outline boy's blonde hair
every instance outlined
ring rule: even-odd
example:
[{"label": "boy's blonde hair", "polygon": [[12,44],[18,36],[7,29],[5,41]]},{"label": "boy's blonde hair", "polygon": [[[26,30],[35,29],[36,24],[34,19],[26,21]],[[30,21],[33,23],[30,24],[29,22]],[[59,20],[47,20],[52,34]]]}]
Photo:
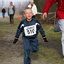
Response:
[{"label": "boy's blonde hair", "polygon": [[27,9],[33,10],[31,8],[27,7],[26,7],[24,11],[24,14]]}]

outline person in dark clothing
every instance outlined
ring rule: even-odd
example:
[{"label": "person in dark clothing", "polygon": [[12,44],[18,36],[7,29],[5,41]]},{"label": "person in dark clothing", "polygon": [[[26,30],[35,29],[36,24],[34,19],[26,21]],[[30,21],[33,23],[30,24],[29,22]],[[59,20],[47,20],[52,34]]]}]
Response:
[{"label": "person in dark clothing", "polygon": [[10,4],[10,5],[8,9],[8,14],[10,18],[10,25],[13,26],[14,24],[14,19],[15,11],[15,7],[11,1]]},{"label": "person in dark clothing", "polygon": [[5,17],[5,15],[6,11],[4,7],[2,10],[2,15],[4,19]]},{"label": "person in dark clothing", "polygon": [[13,42],[15,44],[17,42],[20,35],[22,32],[22,38],[24,42],[24,64],[31,64],[30,53],[30,51],[35,52],[37,52],[39,50],[38,45],[38,38],[37,40],[38,30],[40,32],[42,36],[44,41],[47,42],[48,42],[47,38],[46,37],[45,32],[42,27],[38,20],[37,20],[34,18],[32,18],[33,14],[32,10],[30,8],[26,8],[24,11],[24,15],[26,19],[22,20],[19,25],[16,33],[15,38]]}]

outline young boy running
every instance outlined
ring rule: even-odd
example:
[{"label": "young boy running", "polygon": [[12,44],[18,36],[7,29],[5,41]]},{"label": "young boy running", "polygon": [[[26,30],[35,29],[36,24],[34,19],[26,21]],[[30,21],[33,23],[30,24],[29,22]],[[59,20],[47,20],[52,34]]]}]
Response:
[{"label": "young boy running", "polygon": [[14,42],[13,43],[15,44],[17,42],[20,35],[22,32],[22,38],[24,42],[24,64],[31,64],[30,55],[30,51],[35,52],[39,50],[38,47],[38,39],[37,38],[38,32],[39,30],[42,36],[44,41],[47,42],[48,42],[45,36],[46,36],[44,31],[41,25],[39,22],[37,22],[39,21],[34,18],[32,18],[33,14],[32,10],[30,8],[26,8],[24,11],[24,15],[26,19],[22,20],[19,25],[16,33]]}]

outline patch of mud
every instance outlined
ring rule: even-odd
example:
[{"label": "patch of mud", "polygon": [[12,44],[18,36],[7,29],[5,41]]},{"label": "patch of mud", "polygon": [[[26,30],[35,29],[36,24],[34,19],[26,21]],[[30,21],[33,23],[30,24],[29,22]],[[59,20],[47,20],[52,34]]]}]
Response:
[{"label": "patch of mud", "polygon": [[9,17],[5,17],[5,18],[0,17],[0,22],[9,22]]}]

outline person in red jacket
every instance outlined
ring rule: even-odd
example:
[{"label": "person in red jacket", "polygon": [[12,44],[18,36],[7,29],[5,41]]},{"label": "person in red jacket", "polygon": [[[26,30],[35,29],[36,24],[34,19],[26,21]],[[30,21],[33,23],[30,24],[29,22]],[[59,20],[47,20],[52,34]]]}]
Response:
[{"label": "person in red jacket", "polygon": [[61,41],[62,43],[62,55],[64,58],[64,0],[46,0],[43,11],[42,19],[45,20],[46,16],[47,18],[48,12],[51,6],[57,2],[58,3],[57,12],[56,10],[57,16],[57,17],[60,29],[61,29],[62,35]]}]

